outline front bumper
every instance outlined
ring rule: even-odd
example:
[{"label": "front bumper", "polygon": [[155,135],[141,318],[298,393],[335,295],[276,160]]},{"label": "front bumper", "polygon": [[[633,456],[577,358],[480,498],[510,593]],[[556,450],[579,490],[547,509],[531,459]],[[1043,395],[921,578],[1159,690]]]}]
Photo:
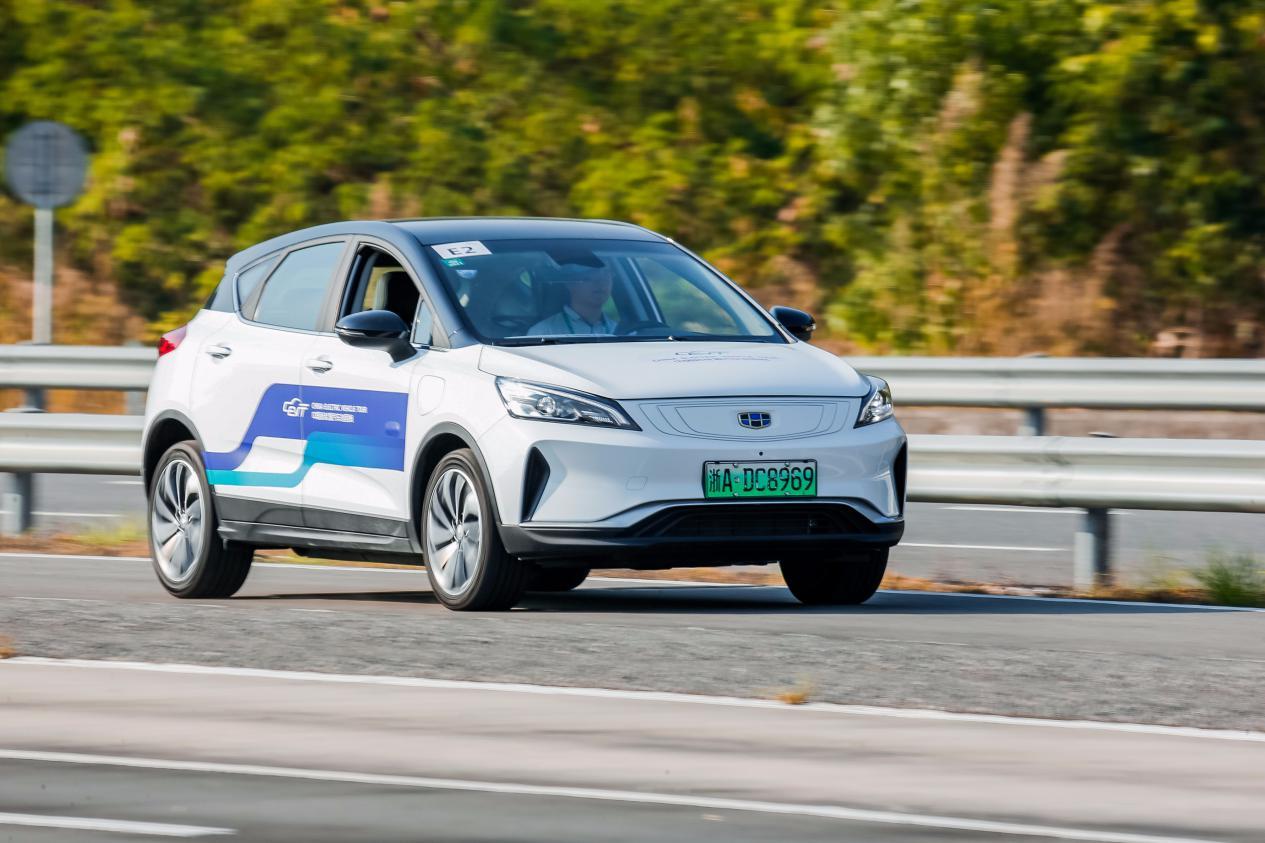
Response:
[{"label": "front bumper", "polygon": [[[856,429],[849,427],[824,434],[774,439],[753,434],[749,440],[680,436],[653,429],[638,405],[627,401],[625,406],[643,426],[642,431],[592,428],[504,417],[478,436],[497,500],[499,521],[533,532],[552,533],[557,528],[574,528],[578,537],[590,530],[627,532],[668,507],[691,505],[718,506],[722,502],[705,500],[703,492],[703,466],[707,461],[737,461],[816,460],[818,468],[818,503],[841,502],[850,505],[872,522],[899,519],[903,516],[905,435],[895,419]],[[787,505],[770,501],[758,505]]]},{"label": "front bumper", "polygon": [[895,546],[903,534],[904,522],[901,518],[874,521],[846,502],[817,500],[806,502],[712,503],[671,505],[625,528],[529,525],[502,525],[499,532],[508,553],[538,562],[575,563],[582,561],[587,567],[604,568],[630,567],[643,569],[767,562],[801,558],[818,558],[851,551]]}]

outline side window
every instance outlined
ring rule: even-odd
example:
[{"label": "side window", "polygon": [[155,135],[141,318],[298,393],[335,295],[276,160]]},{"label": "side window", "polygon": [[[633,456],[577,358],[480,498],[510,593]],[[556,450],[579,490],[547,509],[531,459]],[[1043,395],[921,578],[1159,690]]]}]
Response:
[{"label": "side window", "polygon": [[423,345],[432,345],[434,321],[432,313],[426,303],[422,302],[418,306],[416,315],[412,324],[411,341],[416,344]]},{"label": "side window", "polygon": [[275,326],[308,330],[317,329],[328,284],[340,260],[344,247],[343,242],[334,242],[299,249],[288,254],[269,279],[261,294],[253,317],[255,321]]},{"label": "side window", "polygon": [[267,275],[276,262],[274,258],[260,262],[237,274],[236,281],[238,296],[238,301],[242,303],[243,307],[250,301],[259,284]]},{"label": "side window", "polygon": [[397,314],[411,329],[413,343],[430,345],[433,319],[429,308],[422,300],[417,285],[409,274],[394,257],[380,250],[368,247],[359,252],[353,266],[352,274],[339,317],[367,310],[389,310]]}]

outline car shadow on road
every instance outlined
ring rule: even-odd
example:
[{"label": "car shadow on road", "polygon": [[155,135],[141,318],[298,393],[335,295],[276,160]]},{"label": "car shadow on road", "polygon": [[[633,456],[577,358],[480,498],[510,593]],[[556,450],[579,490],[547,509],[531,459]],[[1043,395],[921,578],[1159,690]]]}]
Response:
[{"label": "car shadow on road", "polygon": [[[707,614],[730,615],[1018,615],[1132,615],[1209,613],[1218,609],[1199,606],[1014,597],[907,591],[883,591],[861,606],[805,606],[798,603],[784,587],[753,585],[716,586],[650,585],[604,585],[598,579],[575,591],[555,594],[528,593],[512,614],[518,616],[537,614]],[[236,596],[235,601],[319,601],[440,605],[429,590],[383,591],[302,592]]]},{"label": "car shadow on road", "polygon": [[882,591],[865,604],[857,606],[805,606],[798,603],[784,587],[747,585],[723,586],[625,586],[604,588],[590,580],[589,585],[576,591],[560,594],[529,594],[520,605],[520,610],[547,613],[655,613],[831,615],[1074,615],[1183,614],[1218,611],[1210,607],[1097,601],[1007,597],[984,595],[904,591]]}]

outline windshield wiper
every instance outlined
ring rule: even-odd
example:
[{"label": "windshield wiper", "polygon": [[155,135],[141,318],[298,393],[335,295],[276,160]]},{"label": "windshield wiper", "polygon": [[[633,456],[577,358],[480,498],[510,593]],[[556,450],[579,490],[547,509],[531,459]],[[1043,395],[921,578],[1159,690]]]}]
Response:
[{"label": "windshield wiper", "polygon": [[494,340],[494,344],[500,346],[527,346],[599,342],[615,340],[615,337],[596,335],[579,335],[573,336],[559,335],[557,336],[536,336],[508,337]]}]

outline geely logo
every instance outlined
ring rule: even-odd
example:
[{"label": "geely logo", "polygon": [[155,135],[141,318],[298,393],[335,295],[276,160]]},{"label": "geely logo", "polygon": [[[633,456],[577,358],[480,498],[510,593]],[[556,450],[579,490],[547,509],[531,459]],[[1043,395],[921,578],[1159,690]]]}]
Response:
[{"label": "geely logo", "polygon": [[737,413],[740,426],[751,429],[764,429],[771,425],[771,413],[760,411],[745,411]]},{"label": "geely logo", "polygon": [[308,403],[303,403],[297,396],[283,403],[282,408],[283,412],[288,416],[293,417],[302,417],[306,412],[309,407]]}]

